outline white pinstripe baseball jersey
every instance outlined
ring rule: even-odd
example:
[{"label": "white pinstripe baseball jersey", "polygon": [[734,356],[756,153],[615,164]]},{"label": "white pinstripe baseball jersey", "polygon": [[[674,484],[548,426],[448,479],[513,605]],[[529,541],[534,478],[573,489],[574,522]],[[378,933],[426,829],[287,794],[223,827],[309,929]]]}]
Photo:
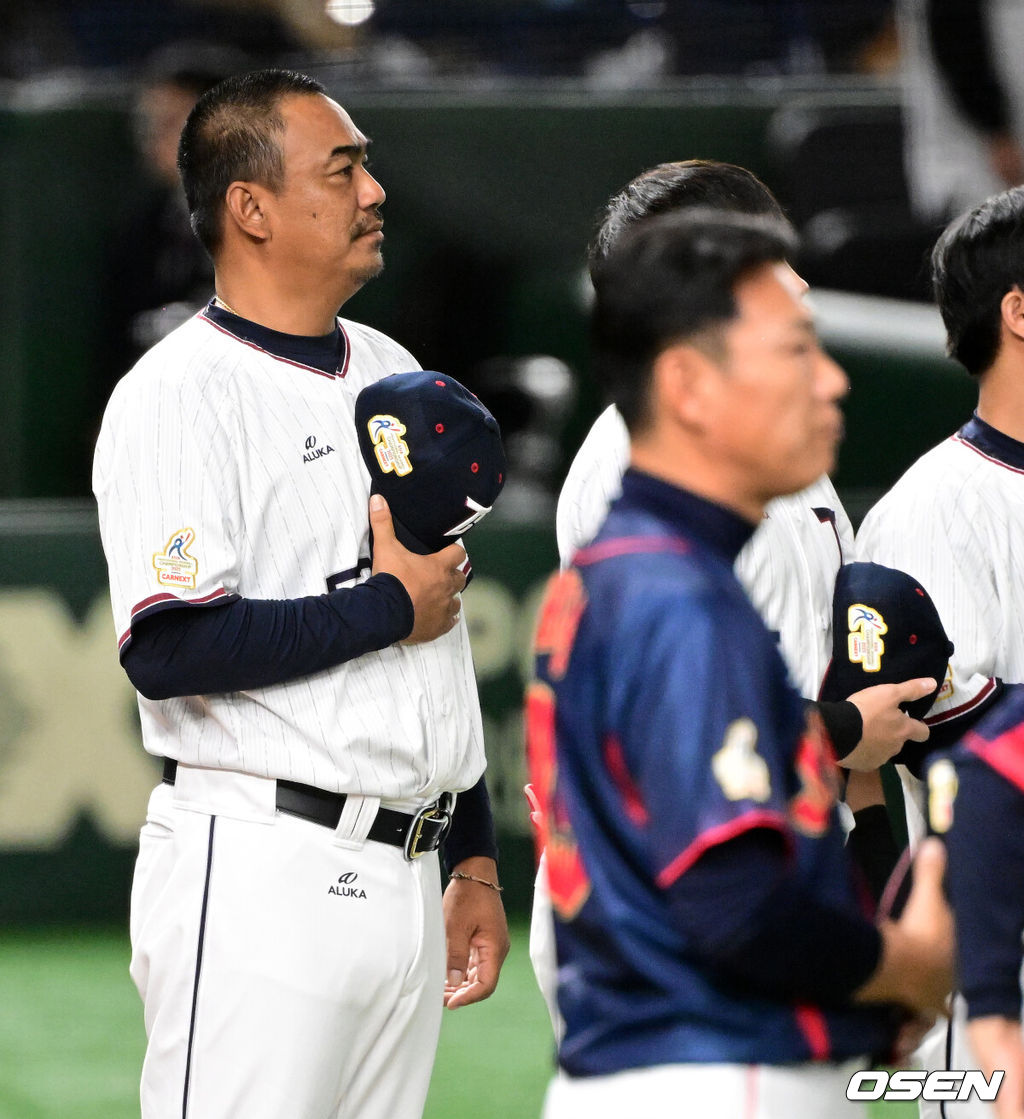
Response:
[{"label": "white pinstripe baseball jersey", "polygon": [[[764,520],[740,554],[734,570],[768,627],[778,634],[780,646],[796,687],[806,698],[815,698],[831,656],[832,591],[839,565],[853,554],[853,529],[830,480],[824,476],[799,493],[772,500],[766,508]],[[621,492],[621,479],[629,461],[629,438],[625,424],[613,405],[598,417],[572,463],[559,498],[556,521],[561,566],[569,566],[573,553],[593,539],[611,503]]]},{"label": "white pinstripe baseball jersey", "polygon": [[[361,582],[369,576],[368,511],[369,479],[359,453],[353,417],[355,397],[363,386],[387,375],[420,367],[402,347],[366,326],[341,319],[346,345],[336,375],[283,358],[237,336],[200,313],[155,346],[114,389],[97,445],[94,482],[111,582],[114,618],[121,645],[131,639],[131,625],[153,612],[183,603],[212,604],[234,595],[258,599],[298,598]],[[415,801],[472,786],[484,769],[482,727],[467,631],[463,621],[449,634],[427,644],[385,647],[325,672],[248,692],[140,702],[144,746],[149,752],[196,765],[293,780],[328,790]]]},{"label": "white pinstripe baseball jersey", "polygon": [[858,533],[857,547],[860,558],[899,568],[920,581],[933,600],[954,648],[948,677],[926,720],[934,726],[968,711],[990,695],[995,677],[1014,683],[1024,682],[1024,578],[1017,559],[1024,554],[1024,446],[974,418],[957,433],[922,456],[869,512]]}]

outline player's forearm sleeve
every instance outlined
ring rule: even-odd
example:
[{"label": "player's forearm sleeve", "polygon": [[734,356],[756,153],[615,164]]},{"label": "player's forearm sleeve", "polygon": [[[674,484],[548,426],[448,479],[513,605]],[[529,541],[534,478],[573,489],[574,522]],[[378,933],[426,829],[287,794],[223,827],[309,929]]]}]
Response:
[{"label": "player's forearm sleeve", "polygon": [[1000,775],[980,762],[960,769],[960,782],[954,805],[954,826],[947,836],[947,885],[956,923],[959,982],[967,1003],[969,1018],[997,1015],[1017,1020],[1021,1015],[1020,975],[1022,934],[1024,930],[1024,795]]},{"label": "player's forearm sleeve", "polygon": [[123,667],[137,690],[148,699],[158,700],[181,696],[232,692],[269,686],[322,671],[367,653],[382,649],[409,635],[413,624],[413,606],[399,579],[384,572],[353,588],[291,600],[260,600],[240,598],[224,605],[201,608],[183,606],[168,610],[139,622],[122,657]]},{"label": "player's forearm sleeve", "polygon": [[487,857],[497,860],[498,850],[489,797],[484,776],[470,789],[458,795],[451,828],[445,840],[443,854],[445,869],[449,873],[464,859],[472,857]]},{"label": "player's forearm sleeve", "polygon": [[779,834],[759,828],[711,848],[668,890],[671,910],[694,955],[728,981],[753,994],[789,1001],[809,1001],[819,1005],[844,1004],[878,967],[882,941],[876,928],[867,919],[827,906],[794,881]]}]

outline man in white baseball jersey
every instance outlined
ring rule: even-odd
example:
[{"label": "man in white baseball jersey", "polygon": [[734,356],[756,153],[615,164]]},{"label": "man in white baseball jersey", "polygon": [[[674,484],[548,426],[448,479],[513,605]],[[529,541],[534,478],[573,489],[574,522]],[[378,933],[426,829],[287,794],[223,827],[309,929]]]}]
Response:
[{"label": "man in white baseball jersey", "polygon": [[[932,255],[933,287],[947,331],[948,352],[978,381],[979,397],[976,413],[957,432],[921,457],[868,513],[858,535],[858,549],[863,558],[904,570],[927,587],[954,647],[946,680],[926,718],[933,731],[928,746],[945,746],[959,738],[999,696],[1003,683],[1024,683],[1024,584],[1019,561],[1024,552],[1024,282],[1024,188],[1014,188],[993,197],[953,222],[940,237]],[[917,750],[902,754],[912,840],[922,835],[924,785],[913,777],[926,767],[925,752]],[[936,1036],[922,1055],[932,1068],[974,1068],[973,1058],[961,1047],[962,1031],[954,1029],[950,1037]],[[991,1115],[985,1103],[944,1103],[948,1115]],[[938,1105],[922,1103],[922,1114],[940,1115]]]},{"label": "man in white baseball jersey", "polygon": [[[367,139],[316,81],[287,71],[265,71],[227,80],[199,100],[182,134],[179,163],[194,228],[215,262],[216,296],[209,306],[153,348],[116,387],[97,445],[94,479],[122,662],[138,691],[145,748],[167,760],[143,830],[132,898],[132,974],[143,998],[149,1043],[142,1078],[143,1119],[293,1119],[414,1119],[423,1111],[442,1010],[478,1000],[492,992],[508,944],[486,796],[481,722],[466,628],[459,612],[466,554],[458,542],[430,556],[410,553],[396,540],[386,502],[371,492],[352,417],[360,388],[417,364],[403,348],[367,327],[336,317],[338,307],[381,269],[383,191],[365,167]],[[437,854],[455,794],[463,792],[444,851],[453,879],[441,896]]]},{"label": "man in white baseball jersey", "polygon": [[[829,478],[824,475],[800,492],[770,500],[760,526],[738,556],[736,572],[752,601],[778,640],[795,686],[808,699],[816,698],[831,655],[832,589],[839,566],[853,555],[853,529]],[[858,822],[853,841],[865,862],[880,864],[873,874],[876,890],[895,856],[876,770],[908,739],[927,738],[928,729],[902,712],[897,704],[927,694],[934,686],[931,681],[912,680],[903,684],[865,689],[848,701],[820,706],[838,753],[851,772],[846,796]],[[590,251],[591,270],[604,258],[624,232],[653,215],[694,206],[782,218],[781,208],[767,187],[746,169],[713,161],[694,160],[662,164],[638,176],[610,200]],[[557,510],[557,534],[561,565],[568,567],[576,551],[591,541],[620,491],[631,450],[626,426],[613,404],[598,417],[572,463],[561,492]],[[554,964],[550,915],[542,866],[538,875],[531,926],[531,957],[558,1033],[560,1026],[554,1009]],[[793,272],[792,279],[802,292],[807,286]]]}]

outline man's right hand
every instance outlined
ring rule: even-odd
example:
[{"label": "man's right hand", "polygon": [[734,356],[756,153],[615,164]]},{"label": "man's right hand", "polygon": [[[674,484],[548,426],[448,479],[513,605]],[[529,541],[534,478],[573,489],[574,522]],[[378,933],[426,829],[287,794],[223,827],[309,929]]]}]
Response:
[{"label": "man's right hand", "polygon": [[877,684],[847,697],[860,711],[863,727],[862,735],[857,745],[841,762],[844,768],[861,771],[875,770],[898,753],[906,741],[923,742],[928,739],[930,731],[925,723],[908,715],[899,707],[900,703],[917,700],[936,690],[937,685],[935,679],[919,678],[896,684]]},{"label": "man's right hand", "polygon": [[467,583],[464,569],[467,556],[461,543],[453,543],[437,553],[422,555],[409,551],[396,539],[391,515],[386,500],[377,494],[371,496],[369,517],[373,533],[373,551],[372,574],[389,573],[401,582],[412,601],[414,612],[413,629],[403,643],[408,644],[430,641],[450,631],[457,624],[461,609],[460,593]]}]

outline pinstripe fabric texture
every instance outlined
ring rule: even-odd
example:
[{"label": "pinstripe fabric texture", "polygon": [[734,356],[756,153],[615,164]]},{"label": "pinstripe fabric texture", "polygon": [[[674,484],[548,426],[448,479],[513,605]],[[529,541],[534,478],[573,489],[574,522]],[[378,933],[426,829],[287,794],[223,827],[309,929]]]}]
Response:
[{"label": "pinstripe fabric texture", "polygon": [[986,694],[992,676],[1011,682],[1024,682],[1024,579],[1017,558],[1024,554],[1024,471],[985,453],[957,434],[928,452],[909,469],[867,515],[857,537],[858,557],[904,570],[920,581],[932,598],[955,649],[951,661],[951,674],[927,718],[930,723],[963,711]]}]

